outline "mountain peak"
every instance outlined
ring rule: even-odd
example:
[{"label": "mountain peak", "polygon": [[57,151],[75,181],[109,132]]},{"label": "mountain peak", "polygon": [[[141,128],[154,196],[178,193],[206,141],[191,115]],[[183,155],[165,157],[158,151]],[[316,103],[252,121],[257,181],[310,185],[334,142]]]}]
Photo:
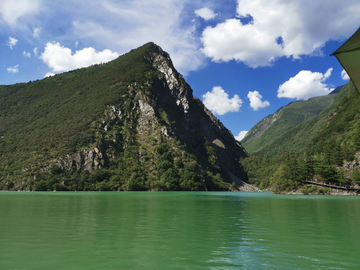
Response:
[{"label": "mountain peak", "polygon": [[170,56],[157,45],[150,42],[108,63],[72,71],[31,83],[0,87],[0,189],[27,190],[213,190],[228,190],[232,181],[240,187],[247,176],[239,165],[239,159],[247,155],[242,147],[233,136],[197,98],[193,97],[191,88],[173,66]]}]

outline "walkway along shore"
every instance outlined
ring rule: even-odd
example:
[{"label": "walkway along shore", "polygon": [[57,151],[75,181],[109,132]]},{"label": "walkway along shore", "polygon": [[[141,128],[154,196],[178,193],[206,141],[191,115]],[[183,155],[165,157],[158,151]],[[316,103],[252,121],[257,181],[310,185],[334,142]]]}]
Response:
[{"label": "walkway along shore", "polygon": [[339,189],[349,191],[353,191],[357,193],[358,194],[360,194],[360,188],[357,186],[352,185],[348,184],[338,183],[334,183],[318,182],[314,179],[308,179],[304,180],[304,183],[307,183],[317,185],[334,189]]}]

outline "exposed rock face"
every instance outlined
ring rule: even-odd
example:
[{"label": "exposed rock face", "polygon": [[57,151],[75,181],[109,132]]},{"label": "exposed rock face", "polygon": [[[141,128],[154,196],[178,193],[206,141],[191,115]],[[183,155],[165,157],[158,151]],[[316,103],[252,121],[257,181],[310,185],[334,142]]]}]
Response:
[{"label": "exposed rock face", "polygon": [[104,165],[104,156],[98,148],[93,148],[95,149],[87,150],[83,150],[79,152],[72,155],[68,155],[64,158],[57,162],[57,165],[61,167],[66,170],[72,170],[70,169],[75,168],[78,170],[86,170],[91,172],[94,168],[99,169],[103,167]]},{"label": "exposed rock face", "polygon": [[270,128],[272,124],[276,122],[279,118],[282,112],[282,109],[279,110],[273,114],[268,116],[263,119],[253,127],[251,131],[245,136],[244,141],[247,140],[245,141],[249,142],[256,139],[262,135],[266,130]]},{"label": "exposed rock face", "polygon": [[[188,114],[189,106],[189,101],[185,89],[186,88],[185,83],[181,75],[175,71],[172,65],[171,60],[169,55],[165,52],[158,46],[156,46],[157,52],[151,53],[147,60],[159,71],[164,75],[168,87],[171,92],[172,96],[176,97],[176,105],[182,108],[183,113],[186,115]],[[179,79],[176,78],[179,77]]]},{"label": "exposed rock face", "polygon": [[261,192],[261,190],[255,186],[249,184],[240,179],[234,175],[230,173],[230,177],[231,181],[232,182],[236,183],[237,186],[240,191],[251,192]]},{"label": "exposed rock face", "polygon": [[[237,165],[232,164],[232,162],[228,152],[233,151],[237,157],[246,157],[245,151],[241,145],[241,144],[236,141],[230,131],[226,129],[218,119],[203,105],[201,101],[193,97],[191,88],[184,80],[180,74],[175,70],[171,62],[169,55],[157,46],[157,53],[152,53],[148,60],[152,65],[164,75],[168,89],[169,89],[172,97],[175,98],[175,104],[182,109],[180,110],[183,112],[182,123],[184,131],[176,134],[187,145],[195,148],[197,143],[194,139],[199,136],[207,138],[213,145],[223,165],[232,171]],[[169,116],[174,112],[168,111]],[[222,146],[218,146],[220,142]]]},{"label": "exposed rock face", "polygon": [[[92,103],[103,109],[86,127],[86,134],[91,134],[91,142],[86,144],[82,141],[75,140],[68,154],[53,158],[44,165],[39,161],[38,167],[44,168],[36,179],[61,179],[61,188],[67,188],[71,190],[224,190],[233,182],[242,187],[246,176],[239,163],[240,158],[248,156],[241,145],[214,115],[197,98],[193,97],[191,88],[175,69],[168,54],[155,44],[147,44],[125,57],[124,65],[119,59],[104,65],[101,73],[94,69],[90,76],[84,71],[85,81],[91,86],[83,86],[86,90],[93,86],[94,90],[91,94],[86,91],[86,98],[98,100],[99,95],[112,94],[112,98],[101,104]],[[76,127],[77,118],[91,118],[88,113],[82,116],[80,111],[72,120],[71,124]],[[60,170],[53,170],[56,175],[50,175],[49,169],[55,164]],[[92,74],[98,74],[97,81],[91,81]],[[56,189],[60,186],[52,186],[48,189]],[[122,77],[116,72],[126,73]],[[103,88],[98,90],[97,83]],[[104,84],[108,79],[112,83]],[[33,175],[29,171],[30,179]],[[79,130],[85,130],[82,126]],[[61,142],[65,145],[69,142]],[[74,180],[68,181],[69,177]]]},{"label": "exposed rock face", "polygon": [[[136,82],[127,87],[136,92],[132,112],[126,112],[127,118],[120,108],[110,105],[100,125],[101,130],[97,136],[104,138],[112,138],[115,143],[119,137],[126,138],[127,134],[113,134],[111,130],[119,128],[131,119],[136,119],[136,131],[140,135],[139,142],[150,144],[145,136],[154,136],[155,140],[159,141],[163,139],[172,140],[174,136],[189,148],[195,149],[204,137],[211,143],[216,152],[217,157],[214,164],[223,167],[228,174],[229,181],[235,182],[240,186],[244,186],[238,166],[237,159],[247,156],[240,143],[235,140],[233,135],[222,124],[200,101],[192,96],[192,90],[182,77],[174,68],[169,55],[158,46],[154,45],[154,51],[149,53],[145,57],[146,61],[159,71],[158,77],[154,80],[149,80],[143,85]],[[90,171],[95,168],[103,168],[106,164],[105,160],[115,155],[114,146],[101,144],[97,148],[83,151],[74,155],[72,166]],[[148,88],[156,97],[155,102],[138,90]],[[160,121],[159,109],[164,111],[166,117]],[[122,144],[122,149],[126,148],[126,144]],[[67,162],[69,168],[71,162]]]},{"label": "exposed rock face", "polygon": [[360,166],[360,152],[357,152],[354,156],[354,160],[350,161],[345,161],[343,164],[342,169],[344,170],[345,174],[345,176],[349,179],[351,174],[354,169],[358,169]]}]

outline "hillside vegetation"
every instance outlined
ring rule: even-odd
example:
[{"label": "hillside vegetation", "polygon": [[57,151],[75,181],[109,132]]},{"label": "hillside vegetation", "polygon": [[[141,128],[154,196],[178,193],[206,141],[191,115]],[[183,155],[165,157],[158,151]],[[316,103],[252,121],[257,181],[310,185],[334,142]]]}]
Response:
[{"label": "hillside vegetation", "polygon": [[155,44],[149,43],[108,63],[79,69],[37,81],[6,86],[0,86],[0,189],[11,190],[229,190],[231,183],[234,188],[245,178],[244,172],[239,164],[239,159],[246,156],[244,150],[231,134],[204,106],[201,101],[193,97],[191,88],[174,68],[168,54]]},{"label": "hillside vegetation", "polygon": [[[312,125],[319,125],[318,131],[304,148],[298,151],[290,152],[284,152],[267,157],[253,156],[242,160],[242,164],[247,172],[250,183],[254,183],[262,188],[271,188],[276,192],[290,191],[299,188],[305,193],[309,192],[309,188],[302,182],[307,178],[316,179],[317,181],[358,185],[360,184],[360,157],[359,153],[360,149],[360,112],[359,108],[360,100],[360,94],[355,90],[353,85],[350,81],[339,93],[332,103],[318,116],[303,123],[302,129],[294,130],[291,140],[295,140],[304,135],[303,130],[310,129]],[[330,192],[323,189],[315,189],[319,192]],[[336,105],[335,109],[331,108]]]},{"label": "hillside vegetation", "polygon": [[[270,157],[280,153],[298,151],[305,147],[317,134],[330,116],[336,109],[344,97],[348,97],[354,89],[350,85],[346,85],[337,93],[333,93],[326,96],[317,97],[304,101],[293,102],[286,106],[279,109],[276,113],[265,118],[252,128],[248,135],[241,142],[249,154],[264,157]],[[263,133],[257,134],[264,124],[270,122],[271,123]]]}]

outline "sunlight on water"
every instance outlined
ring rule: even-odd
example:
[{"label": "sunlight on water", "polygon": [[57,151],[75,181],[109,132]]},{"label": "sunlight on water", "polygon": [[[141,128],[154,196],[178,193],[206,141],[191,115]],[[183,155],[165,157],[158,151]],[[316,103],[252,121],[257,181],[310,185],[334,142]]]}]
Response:
[{"label": "sunlight on water", "polygon": [[52,192],[38,193],[2,192],[0,196],[0,240],[0,269],[360,269],[360,245],[358,239],[358,230],[360,223],[360,197],[330,196],[301,196],[275,195],[267,193],[195,192]]}]

